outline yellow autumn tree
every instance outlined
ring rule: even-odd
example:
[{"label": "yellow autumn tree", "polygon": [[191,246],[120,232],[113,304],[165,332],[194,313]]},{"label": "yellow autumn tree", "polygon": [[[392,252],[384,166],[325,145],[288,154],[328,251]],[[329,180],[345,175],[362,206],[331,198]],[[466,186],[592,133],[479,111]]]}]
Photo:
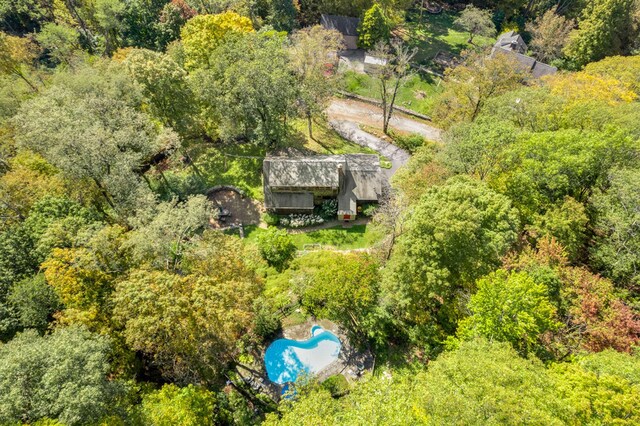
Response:
[{"label": "yellow autumn tree", "polygon": [[212,51],[219,45],[224,38],[231,34],[239,34],[253,31],[253,27],[250,19],[233,12],[224,12],[226,13],[211,15],[198,15],[188,21],[181,30],[181,36],[186,60],[185,63],[186,68],[191,69],[200,68],[209,66],[209,62]]},{"label": "yellow autumn tree", "polygon": [[560,96],[567,100],[568,104],[595,101],[601,101],[613,105],[620,103],[627,103],[635,100],[639,97],[632,89],[629,84],[612,77],[590,73],[583,71],[579,72],[566,74],[557,74],[552,76],[546,77],[546,84],[554,95]]}]

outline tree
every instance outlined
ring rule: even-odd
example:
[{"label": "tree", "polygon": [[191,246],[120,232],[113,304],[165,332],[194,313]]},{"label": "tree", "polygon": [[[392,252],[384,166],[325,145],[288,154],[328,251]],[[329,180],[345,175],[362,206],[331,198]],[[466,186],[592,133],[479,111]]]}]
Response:
[{"label": "tree", "polygon": [[371,256],[356,253],[344,254],[329,252],[320,252],[300,259],[298,263],[305,265],[298,273],[294,273],[294,291],[299,295],[301,305],[315,316],[337,321],[347,329],[355,340],[361,340],[367,338],[381,342],[385,337],[376,317],[378,304],[379,266]]},{"label": "tree", "polygon": [[[383,294],[392,311],[391,316],[407,324],[402,328],[416,328],[417,332],[427,333],[426,339],[432,339],[444,330],[452,330],[459,314],[462,293],[471,289],[475,281],[498,266],[501,258],[516,240],[518,226],[518,216],[508,198],[494,192],[480,182],[461,176],[450,179],[443,185],[430,188],[412,209],[403,234],[399,237],[383,276]],[[427,332],[435,324],[439,327]]]},{"label": "tree", "polygon": [[464,173],[484,180],[498,172],[504,159],[506,149],[515,142],[518,132],[511,123],[489,119],[480,119],[473,123],[461,123],[454,126],[445,133],[445,142],[442,161],[453,173]]},{"label": "tree", "polygon": [[470,54],[464,63],[452,69],[448,69],[445,73],[445,88],[436,106],[435,116],[447,127],[456,122],[465,121],[473,121],[483,112],[488,101],[495,97],[517,88],[528,79],[527,72],[517,65],[516,60],[507,54],[494,58],[487,57],[480,54]]},{"label": "tree", "polygon": [[284,35],[270,31],[262,31],[230,38],[214,52],[216,60],[209,70],[203,70],[192,75],[193,88],[200,96],[203,103],[207,108],[203,113],[216,117],[219,135],[225,142],[246,139],[254,140],[270,148],[278,146],[290,130],[286,119],[294,110],[294,104],[298,90],[295,79],[289,68],[288,41]]},{"label": "tree", "polygon": [[587,238],[587,226],[589,219],[586,213],[585,206],[574,199],[570,197],[566,197],[563,202],[550,207],[544,214],[538,214],[534,220],[534,224],[528,229],[533,233],[535,237],[541,237],[546,236],[554,238],[565,248],[568,258],[574,261],[577,260],[583,249]]},{"label": "tree", "polygon": [[581,68],[591,62],[600,60],[607,56],[617,55],[625,51],[629,42],[628,38],[631,33],[631,19],[634,0],[595,0],[586,4],[578,21],[578,29],[571,32],[568,43],[564,49],[564,53],[576,68]]},{"label": "tree", "polygon": [[271,266],[275,267],[278,271],[282,271],[294,257],[297,249],[292,239],[289,235],[286,230],[279,230],[274,227],[270,227],[267,231],[259,235],[257,240],[261,255],[267,262]]},{"label": "tree", "polygon": [[90,182],[103,198],[103,206],[123,219],[146,203],[150,202],[152,195],[140,176],[143,165],[160,152],[170,153],[180,145],[175,133],[156,124],[145,114],[137,110],[140,100],[130,78],[116,68],[101,69],[97,67],[78,70],[59,83],[49,88],[39,96],[24,103],[20,111],[14,118],[17,143],[40,154],[70,179]]},{"label": "tree", "polygon": [[215,395],[205,388],[190,385],[186,387],[180,388],[173,384],[166,384],[161,389],[148,393],[143,396],[141,404],[137,408],[136,413],[141,424],[152,424],[160,426],[180,425],[189,426],[212,426],[220,423],[222,419],[218,409],[218,402]]},{"label": "tree", "polygon": [[534,52],[535,56],[539,61],[548,63],[562,56],[562,51],[567,42],[569,34],[575,25],[573,21],[562,16],[556,13],[555,9],[550,9],[533,22],[527,24],[527,31],[531,33],[532,41],[529,48]]},{"label": "tree", "polygon": [[233,366],[242,342],[250,339],[254,320],[253,302],[260,293],[262,287],[254,274],[244,263],[241,242],[235,238],[211,233],[205,236],[201,244],[191,249],[186,259],[183,274],[179,275],[170,272],[139,269],[131,271],[127,279],[117,283],[113,297],[114,317],[124,328],[124,335],[131,348],[148,356],[164,375],[180,384],[218,382],[225,371]]},{"label": "tree", "polygon": [[197,12],[183,0],[172,0],[164,5],[161,11],[158,25],[159,34],[157,43],[159,48],[165,48],[167,45],[180,37],[180,31],[187,21],[195,16]]},{"label": "tree", "polygon": [[394,41],[389,45],[381,43],[376,44],[375,48],[372,55],[384,61],[384,64],[377,66],[373,74],[378,84],[383,113],[383,132],[387,134],[395,103],[398,90],[411,74],[411,61],[417,52],[416,49],[411,50],[398,41]]},{"label": "tree", "polygon": [[53,313],[57,311],[61,306],[59,299],[53,288],[47,284],[42,274],[17,282],[12,286],[7,297],[8,303],[15,308],[20,326],[23,328],[33,328],[43,332],[52,318]]},{"label": "tree", "polygon": [[51,23],[47,23],[36,36],[36,40],[54,61],[58,63],[63,63],[67,65],[71,65],[73,57],[81,50],[79,35],[75,29],[62,25]]},{"label": "tree", "polygon": [[215,15],[199,15],[192,18],[181,28],[181,37],[186,57],[186,61],[185,65],[187,69],[192,69],[212,66],[211,56],[216,48],[221,45],[223,39],[233,34],[240,34],[254,31],[253,27],[250,19],[239,15],[233,12],[227,12]]},{"label": "tree", "polygon": [[34,330],[21,333],[8,343],[0,346],[0,421],[7,423],[33,422],[44,418],[57,419],[64,424],[73,425],[97,422],[104,415],[114,409],[115,398],[121,389],[120,385],[107,379],[109,368],[108,358],[110,345],[105,337],[93,335],[85,330],[77,328],[57,329],[53,334],[40,337]]},{"label": "tree", "polygon": [[526,356],[540,345],[539,340],[544,332],[555,330],[559,325],[555,319],[555,310],[547,297],[547,288],[542,284],[536,283],[532,277],[525,272],[510,273],[501,269],[477,281],[478,291],[471,297],[468,307],[471,312],[471,316],[461,321],[458,330],[458,334],[463,340],[481,336],[493,341],[501,341],[510,343],[520,354]]},{"label": "tree", "polygon": [[495,25],[492,20],[491,12],[488,10],[483,10],[471,5],[467,5],[458,18],[454,22],[454,26],[461,30],[469,33],[469,38],[466,43],[473,44],[473,38],[477,35],[488,37],[494,37],[496,30]]},{"label": "tree", "polygon": [[387,43],[390,37],[390,25],[386,17],[382,8],[378,3],[374,3],[371,8],[366,11],[358,29],[358,47],[366,50],[373,48],[379,43]]},{"label": "tree", "polygon": [[597,213],[595,225],[599,231],[596,245],[592,249],[592,254],[597,264],[609,276],[622,286],[635,286],[640,284],[640,259],[638,255],[640,251],[640,238],[638,226],[640,199],[640,174],[634,169],[613,170],[609,177],[609,187],[606,191],[598,192],[593,196],[593,203]]},{"label": "tree", "polygon": [[584,69],[585,73],[602,77],[609,79],[615,79],[625,85],[640,97],[640,55],[635,56],[611,56],[600,61],[588,64]]},{"label": "tree", "polygon": [[306,118],[308,122],[309,137],[313,140],[312,123],[313,116],[321,114],[326,109],[328,101],[335,92],[337,86],[338,74],[331,69],[327,59],[342,48],[343,43],[341,34],[335,30],[329,30],[317,25],[297,31],[291,36],[292,42],[290,49],[290,64],[298,80],[298,101],[301,112]]},{"label": "tree", "polygon": [[5,74],[12,74],[18,77],[28,84],[33,91],[37,93],[38,89],[34,82],[27,78],[27,71],[37,55],[37,48],[33,42],[26,38],[11,36],[0,31],[0,73]]},{"label": "tree", "polygon": [[215,216],[212,210],[211,202],[203,195],[189,197],[185,202],[172,201],[160,203],[137,220],[134,224],[134,230],[130,235],[126,247],[130,247],[135,260],[140,263],[148,263],[157,268],[171,270],[179,269],[182,257],[187,247],[195,242],[196,238]]}]

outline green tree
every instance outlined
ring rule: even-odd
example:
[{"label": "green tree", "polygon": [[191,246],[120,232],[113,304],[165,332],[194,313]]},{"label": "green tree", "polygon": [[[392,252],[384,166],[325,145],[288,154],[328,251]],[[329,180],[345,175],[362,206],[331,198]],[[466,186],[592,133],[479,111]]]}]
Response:
[{"label": "green tree", "polygon": [[492,119],[480,119],[473,123],[461,123],[451,128],[445,135],[446,142],[444,147],[442,161],[453,173],[464,173],[484,180],[499,171],[504,160],[506,148],[514,144],[518,132],[511,123]]},{"label": "green tree", "polygon": [[148,263],[157,268],[172,270],[179,268],[182,257],[187,247],[192,244],[214,216],[210,202],[204,195],[190,197],[183,203],[176,201],[159,203],[153,208],[136,218],[133,231],[130,235],[126,245],[130,248],[135,260],[141,263]]},{"label": "green tree", "polygon": [[129,77],[116,67],[92,68],[84,68],[62,78],[59,83],[49,88],[39,96],[23,104],[21,109],[14,119],[19,144],[40,154],[70,179],[91,182],[102,196],[104,206],[123,218],[150,201],[151,192],[140,176],[141,166],[160,151],[171,151],[180,145],[175,133],[156,124],[145,114],[138,111],[140,98]]},{"label": "green tree", "polygon": [[312,120],[315,116],[322,114],[326,108],[328,101],[335,92],[339,76],[329,68],[328,58],[341,49],[343,43],[341,34],[335,30],[328,30],[318,25],[297,31],[291,36],[292,42],[290,49],[290,64],[297,78],[299,90],[298,94],[300,109],[303,115],[308,121],[309,138],[313,139]]},{"label": "green tree", "polygon": [[378,317],[379,265],[371,256],[364,254],[343,254],[331,252],[321,252],[317,254],[308,255],[298,261],[305,266],[298,274],[294,273],[294,291],[298,294],[301,304],[314,316],[337,321],[347,329],[356,340],[367,338],[381,342],[385,337],[383,331],[378,323]]},{"label": "green tree", "polygon": [[542,284],[536,283],[532,277],[525,272],[515,272],[510,273],[504,270],[497,271],[477,281],[477,292],[471,297],[468,307],[472,315],[459,323],[458,335],[464,339],[468,339],[479,336],[484,337],[492,341],[501,341],[510,343],[518,352],[525,356],[530,352],[535,350],[540,344],[539,340],[543,333],[555,330],[559,325],[555,319],[555,309],[547,297],[547,288]]},{"label": "green tree", "polygon": [[475,280],[487,274],[500,265],[501,258],[516,240],[518,226],[518,217],[508,198],[493,191],[480,182],[466,177],[453,177],[443,185],[430,188],[411,210],[402,234],[398,239],[384,273],[383,294],[392,311],[392,317],[405,323],[404,327],[415,328],[416,332],[425,334],[419,339],[442,339],[441,331],[452,331],[459,315],[462,294],[472,288]]},{"label": "green tree", "polygon": [[36,36],[36,40],[54,61],[58,63],[63,63],[67,65],[71,65],[73,59],[81,50],[79,34],[76,29],[62,25],[51,23],[47,23]]},{"label": "green tree", "polygon": [[226,12],[215,15],[199,15],[194,17],[187,22],[181,30],[181,36],[186,58],[185,66],[190,69],[212,66],[211,59],[215,49],[220,46],[223,40],[227,37],[234,34],[240,34],[254,31],[250,19],[239,15],[233,12]]},{"label": "green tree", "polygon": [[59,299],[53,288],[47,283],[42,274],[26,279],[14,284],[11,288],[7,298],[9,304],[15,308],[18,320],[21,328],[33,328],[43,332],[47,327],[53,313],[62,307],[61,306]]},{"label": "green tree", "polygon": [[382,8],[378,3],[374,3],[371,8],[366,11],[358,29],[358,46],[363,49],[371,49],[379,42],[388,42],[390,35],[390,25],[386,17]]},{"label": "green tree", "polygon": [[120,385],[107,379],[110,368],[108,361],[110,344],[105,337],[93,335],[85,330],[77,328],[57,329],[53,334],[40,337],[36,331],[28,331],[21,333],[8,343],[0,346],[0,421],[7,424],[26,422],[31,423],[44,418],[57,419],[64,424],[73,425],[97,422],[103,416],[113,410],[115,399],[121,389]]},{"label": "green tree", "polygon": [[625,52],[629,42],[628,36],[632,33],[631,22],[632,10],[634,6],[634,0],[594,0],[586,4],[578,21],[578,28],[571,33],[567,44],[564,50],[565,54],[575,67],[581,68],[591,62],[597,61],[607,56],[612,56]]},{"label": "green tree", "polygon": [[34,43],[26,38],[17,37],[8,35],[0,31],[0,73],[15,75],[27,83],[32,90],[37,92],[38,89],[33,80],[29,78],[29,69],[37,55],[37,49]]},{"label": "green tree", "polygon": [[192,74],[194,89],[201,97],[203,104],[207,106],[203,114],[216,117],[219,135],[223,140],[230,141],[246,138],[254,140],[271,148],[278,146],[289,131],[287,118],[293,111],[295,101],[298,90],[295,79],[289,68],[288,41],[284,35],[270,31],[263,31],[256,33],[249,33],[229,39],[215,51],[216,62],[211,65],[211,69]]},{"label": "green tree", "polygon": [[496,29],[492,20],[491,11],[479,9],[472,5],[467,5],[458,18],[454,22],[454,26],[463,31],[469,33],[469,38],[466,43],[473,44],[473,38],[477,35],[488,37],[492,37],[495,35]]},{"label": "green tree", "polygon": [[143,88],[143,94],[150,102],[152,115],[158,118],[165,125],[173,129],[184,137],[192,137],[198,135],[197,115],[198,113],[195,96],[188,84],[186,72],[169,55],[143,49],[134,49],[127,54],[124,64],[132,76]]},{"label": "green tree", "polygon": [[592,247],[592,256],[603,271],[621,285],[637,285],[640,281],[640,275],[638,271],[640,267],[640,230],[638,224],[640,217],[638,206],[640,206],[640,174],[634,169],[623,169],[613,171],[609,178],[609,188],[605,191],[596,193],[592,200],[597,213],[595,225],[600,232],[596,245]]},{"label": "green tree", "polygon": [[160,389],[144,395],[141,403],[137,408],[137,414],[141,424],[150,424],[161,426],[181,425],[188,426],[212,426],[220,423],[222,419],[218,411],[216,396],[205,388],[190,385],[180,388],[173,384],[167,384]]},{"label": "green tree", "polygon": [[165,376],[181,384],[198,383],[215,383],[228,368],[232,367],[244,341],[251,338],[254,318],[253,303],[260,293],[262,288],[253,271],[248,268],[243,259],[242,243],[236,238],[211,233],[205,236],[201,244],[190,249],[182,275],[165,271],[133,270],[126,279],[118,283],[113,297],[114,315],[117,321],[124,326],[124,335],[131,348],[147,355]]},{"label": "green tree", "polygon": [[281,271],[287,267],[289,263],[294,257],[297,249],[292,239],[289,235],[286,230],[280,230],[274,227],[270,227],[264,233],[260,234],[257,241],[260,252],[262,256],[270,266],[274,266],[277,270]]},{"label": "green tree", "polygon": [[574,26],[574,21],[556,13],[556,9],[552,8],[539,17],[533,22],[527,24],[527,31],[531,33],[532,39],[530,47],[539,61],[548,63],[562,56],[562,51],[567,42],[568,36]]}]

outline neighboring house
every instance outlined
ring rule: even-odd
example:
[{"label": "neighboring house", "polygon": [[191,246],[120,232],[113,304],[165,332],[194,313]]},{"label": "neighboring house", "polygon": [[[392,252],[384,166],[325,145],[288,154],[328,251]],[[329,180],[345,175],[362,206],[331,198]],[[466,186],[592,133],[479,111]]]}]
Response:
[{"label": "neighboring house", "polygon": [[374,56],[368,53],[364,56],[364,69],[365,73],[372,73],[381,67],[385,66],[387,63],[387,59]]},{"label": "neighboring house", "polygon": [[334,155],[303,157],[266,157],[263,163],[263,182],[265,205],[267,210],[280,214],[303,213],[313,213],[314,206],[326,199],[338,199],[338,220],[354,220],[357,215],[357,208],[359,204],[379,201],[382,195],[382,175],[378,156],[369,154],[349,154],[345,155]]},{"label": "neighboring house", "polygon": [[358,34],[357,29],[360,22],[360,18],[321,14],[321,25],[326,29],[334,29],[341,33],[343,37],[345,48],[349,50],[357,49]]},{"label": "neighboring house", "polygon": [[514,32],[510,31],[500,36],[494,45],[491,54],[492,58],[497,54],[504,54],[515,58],[519,65],[524,69],[530,71],[534,78],[539,78],[545,75],[555,74],[558,71],[556,67],[537,61],[536,59],[526,55],[528,48],[521,36]]}]

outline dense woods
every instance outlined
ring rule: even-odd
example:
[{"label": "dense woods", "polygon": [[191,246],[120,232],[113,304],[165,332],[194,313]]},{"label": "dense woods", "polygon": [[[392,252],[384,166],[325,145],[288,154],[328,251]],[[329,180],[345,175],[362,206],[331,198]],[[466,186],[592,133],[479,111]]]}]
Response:
[{"label": "dense woods", "polygon": [[[450,2],[307,0],[0,0],[0,424],[134,425],[575,424],[640,425],[640,2],[631,0],[558,1],[476,0],[463,9]],[[360,152],[333,131],[325,112],[340,90],[354,91],[335,53],[345,47],[341,33],[319,26],[321,14],[360,17],[358,45],[385,61],[368,79],[381,106],[379,129],[360,127],[412,152],[410,160],[393,175],[383,203],[362,215],[380,238],[365,248],[311,250],[297,243],[296,234],[266,213],[257,237],[214,229],[225,210],[211,200],[211,186],[237,185],[246,197],[260,204],[262,158],[271,153],[338,154]],[[340,392],[311,378],[296,384],[293,393],[279,400],[248,385],[239,371],[260,365],[265,348],[295,317],[329,319],[340,326],[355,348],[373,354],[375,369]],[[426,109],[443,137],[438,141],[399,132],[391,117],[414,81],[431,84],[401,106]],[[510,57],[490,54],[490,43],[509,30],[524,35],[531,57],[559,68],[555,74],[536,79]],[[450,48],[453,59],[441,76],[423,51],[430,42],[446,49],[431,20],[446,16],[463,42]]]}]

